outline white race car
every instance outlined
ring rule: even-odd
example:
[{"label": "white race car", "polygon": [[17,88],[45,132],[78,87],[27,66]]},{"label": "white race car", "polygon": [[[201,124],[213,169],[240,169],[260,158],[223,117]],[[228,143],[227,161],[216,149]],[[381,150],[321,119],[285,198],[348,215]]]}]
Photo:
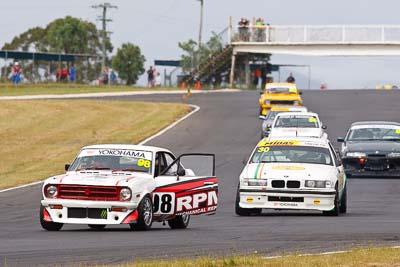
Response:
[{"label": "white race car", "polygon": [[261,213],[262,209],[285,209],[314,210],[323,211],[324,214],[337,216],[341,213],[345,213],[347,205],[347,196],[346,177],[340,159],[327,139],[323,139],[299,137],[300,138],[284,138],[280,139],[266,138],[258,143],[241,174],[236,196],[236,214],[243,216]]},{"label": "white race car", "polygon": [[318,114],[311,112],[284,112],[277,114],[272,125],[271,131],[269,136],[274,138],[283,137],[309,137],[326,138],[328,137],[324,130],[327,128],[322,123],[319,118]]},{"label": "white race car", "polygon": [[[71,165],[65,165],[66,173],[46,179],[43,186],[40,213],[40,221],[43,228],[52,231],[60,230],[64,224],[86,224],[95,229],[103,229],[106,225],[125,224],[130,225],[131,229],[145,230],[150,229],[153,221],[167,222],[171,228],[186,228],[189,223],[190,215],[207,214],[212,214],[216,212],[217,206],[218,181],[214,174],[215,170],[215,154],[184,154],[177,158],[168,150],[162,148],[147,146],[125,145],[95,145],[82,148],[78,155]],[[201,175],[194,175],[193,171],[184,167],[188,162],[201,167]]]}]

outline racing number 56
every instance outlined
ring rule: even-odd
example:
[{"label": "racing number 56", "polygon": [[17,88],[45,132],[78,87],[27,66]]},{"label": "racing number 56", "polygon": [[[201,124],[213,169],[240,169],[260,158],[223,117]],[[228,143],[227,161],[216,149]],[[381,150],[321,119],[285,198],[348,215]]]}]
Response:
[{"label": "racing number 56", "polygon": [[175,193],[154,193],[153,196],[153,213],[156,214],[174,214],[175,210]]}]

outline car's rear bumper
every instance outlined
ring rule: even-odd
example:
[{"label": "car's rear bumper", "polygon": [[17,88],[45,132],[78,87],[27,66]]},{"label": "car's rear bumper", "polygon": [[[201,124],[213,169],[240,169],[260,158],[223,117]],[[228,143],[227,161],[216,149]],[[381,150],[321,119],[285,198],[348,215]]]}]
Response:
[{"label": "car's rear bumper", "polygon": [[367,157],[364,159],[364,163],[361,163],[359,158],[348,158],[346,157],[342,159],[344,168],[347,176],[350,177],[400,177],[400,158],[386,158],[388,157],[376,158]]},{"label": "car's rear bumper", "polygon": [[335,191],[304,191],[300,190],[296,191],[276,190],[272,190],[266,191],[258,190],[240,189],[240,199],[239,206],[242,208],[252,208],[275,209],[284,209],[307,210],[311,210],[328,211],[334,208]]},{"label": "car's rear bumper", "polygon": [[362,178],[400,178],[400,171],[398,170],[390,171],[392,170],[382,171],[376,171],[368,170],[360,169],[362,170],[357,170],[351,169],[353,170],[347,170],[345,169],[346,176],[349,178],[349,177]]},{"label": "car's rear bumper", "polygon": [[[50,221],[58,223],[75,224],[101,224],[103,225],[120,224],[136,223],[137,215],[135,212],[138,204],[132,202],[96,201],[67,200],[63,199],[46,199],[41,201],[42,206],[44,206],[50,217]],[[115,211],[114,208],[122,208],[124,211]]]}]

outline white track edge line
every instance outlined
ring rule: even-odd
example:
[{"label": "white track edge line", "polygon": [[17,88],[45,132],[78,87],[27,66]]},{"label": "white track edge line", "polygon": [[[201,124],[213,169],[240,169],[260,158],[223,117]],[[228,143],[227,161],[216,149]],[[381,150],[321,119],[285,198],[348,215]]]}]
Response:
[{"label": "white track edge line", "polygon": [[[200,110],[200,107],[196,105],[188,104],[186,104],[194,109],[183,117],[179,119],[165,128],[161,130],[155,134],[138,143],[138,145],[142,145],[163,134],[181,122]],[[0,189],[0,193],[4,193],[5,192],[19,189],[39,184],[43,182],[44,181],[38,181],[36,182],[35,182],[23,185],[5,189],[1,190]]]},{"label": "white track edge line", "polygon": [[[345,251],[332,251],[317,253],[316,253],[296,254],[292,254],[283,256],[279,255],[275,256],[266,256],[262,258],[268,260],[274,259],[281,258],[288,256],[297,256],[301,257],[308,256],[316,256],[327,255],[340,254],[349,253],[353,251],[354,250],[349,250]],[[400,246],[392,246],[390,247],[387,248],[396,249],[400,249]]]},{"label": "white track edge line", "polygon": [[174,127],[178,124],[192,115],[200,110],[200,107],[196,105],[190,104],[187,105],[193,108],[193,110],[192,111],[168,126],[157,133],[147,138],[139,143],[138,145],[143,145],[148,142],[157,137],[163,134],[169,130]]},{"label": "white track edge line", "polygon": [[36,181],[38,182],[33,182],[31,183],[18,186],[5,189],[1,190],[0,189],[0,193],[3,193],[9,191],[23,188],[39,184],[43,182],[44,181]]}]

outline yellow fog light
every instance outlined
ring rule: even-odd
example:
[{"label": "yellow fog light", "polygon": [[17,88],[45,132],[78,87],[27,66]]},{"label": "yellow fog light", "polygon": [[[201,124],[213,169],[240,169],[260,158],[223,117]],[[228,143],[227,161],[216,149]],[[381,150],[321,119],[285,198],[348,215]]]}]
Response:
[{"label": "yellow fog light", "polygon": [[252,197],[248,197],[247,200],[247,202],[251,203],[252,201],[253,203],[253,198]]},{"label": "yellow fog light", "polygon": [[319,205],[320,204],[320,200],[319,199],[315,199],[314,202],[315,205]]}]

